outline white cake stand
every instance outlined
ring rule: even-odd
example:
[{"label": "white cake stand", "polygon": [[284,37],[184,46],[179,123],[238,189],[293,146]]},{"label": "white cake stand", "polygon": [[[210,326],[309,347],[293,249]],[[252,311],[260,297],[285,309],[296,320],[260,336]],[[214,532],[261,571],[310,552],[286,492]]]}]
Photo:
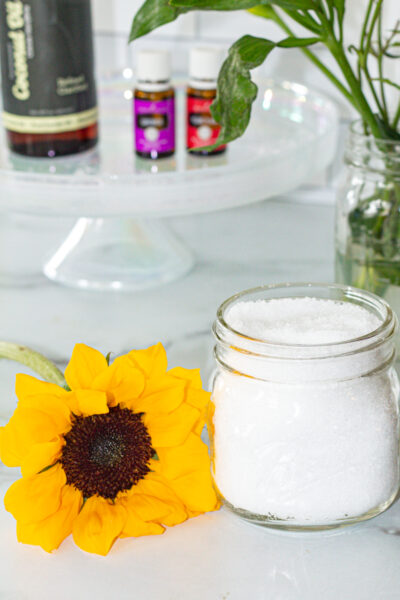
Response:
[{"label": "white cake stand", "polygon": [[335,152],[338,116],[334,104],[321,94],[294,82],[265,80],[258,82],[260,91],[254,106],[251,124],[244,137],[231,144],[226,154],[207,158],[189,156],[185,150],[184,97],[184,79],[177,84],[178,148],[175,157],[154,162],[136,158],[133,152],[131,104],[133,83],[131,70],[124,70],[128,77],[118,74],[100,84],[100,143],[96,149],[87,153],[59,159],[28,159],[9,152],[4,139],[0,136],[0,210],[10,213],[29,215],[77,218],[76,225],[44,266],[44,272],[52,280],[71,286],[90,289],[119,289],[140,290],[173,280],[188,271],[194,262],[191,253],[173,236],[161,218],[220,210],[262,200],[293,190],[330,164]]}]

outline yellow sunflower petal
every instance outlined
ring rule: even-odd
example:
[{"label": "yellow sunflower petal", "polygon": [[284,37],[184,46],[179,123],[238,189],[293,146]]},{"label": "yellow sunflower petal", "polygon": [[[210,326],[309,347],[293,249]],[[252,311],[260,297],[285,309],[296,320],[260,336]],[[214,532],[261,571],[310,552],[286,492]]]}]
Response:
[{"label": "yellow sunflower petal", "polygon": [[55,463],[59,459],[63,443],[61,438],[49,442],[34,444],[24,458],[21,464],[21,472],[23,477],[29,477],[40,472],[45,468]]},{"label": "yellow sunflower petal", "polygon": [[173,490],[189,510],[200,512],[212,511],[218,508],[218,502],[212,486],[210,467],[210,461],[207,447],[196,434],[191,433],[182,445],[170,448],[160,448],[157,452],[160,459],[156,470],[165,477]]},{"label": "yellow sunflower petal", "polygon": [[105,556],[109,551],[114,542],[120,535],[123,529],[127,519],[127,515],[125,507],[119,502],[112,504],[109,500],[96,496],[91,496],[85,503],[81,511],[73,524],[73,538],[75,542],[81,549],[91,553],[99,554]]},{"label": "yellow sunflower petal", "polygon": [[18,541],[26,544],[37,545],[41,547],[48,552],[58,548],[61,543],[67,536],[71,534],[73,523],[79,513],[82,503],[82,494],[72,487],[66,484],[62,490],[60,506],[56,512],[45,519],[41,521],[33,523],[17,523],[17,535]]},{"label": "yellow sunflower petal", "polygon": [[144,350],[134,350],[128,353],[128,357],[143,371],[147,378],[156,377],[166,372],[167,366],[167,356],[164,348],[161,343],[159,343]]},{"label": "yellow sunflower petal", "polygon": [[187,369],[180,367],[176,367],[169,370],[168,373],[169,375],[185,381],[189,383],[192,388],[196,389],[202,389],[202,382],[200,374],[200,369]]},{"label": "yellow sunflower petal", "polygon": [[144,388],[145,382],[144,375],[139,369],[135,367],[126,355],[116,358],[109,368],[96,377],[93,382],[93,388],[104,391],[112,395],[114,402],[111,401],[111,405],[131,402],[141,394]]},{"label": "yellow sunflower petal", "polygon": [[24,374],[16,374],[16,383],[15,387],[16,395],[20,401],[33,396],[50,396],[65,399],[68,395],[68,391],[58,385],[40,380],[32,376]]},{"label": "yellow sunflower petal", "polygon": [[57,385],[42,381],[28,375],[22,374],[17,374],[15,388],[17,396],[19,400],[19,406],[28,408],[37,409],[50,415],[55,423],[56,427],[61,431],[67,427],[69,422],[71,409],[69,403],[70,392]]},{"label": "yellow sunflower petal", "polygon": [[73,351],[70,361],[65,371],[65,378],[69,386],[72,390],[81,389],[90,389],[95,378],[103,371],[107,369],[107,362],[105,357],[98,351],[84,344],[76,344]]},{"label": "yellow sunflower petal", "polygon": [[61,465],[57,465],[40,474],[25,478],[20,479],[13,483],[6,493],[4,500],[6,510],[13,514],[14,518],[22,523],[31,523],[40,521],[55,513],[59,509],[61,502],[61,495],[62,489],[66,482],[66,477]]},{"label": "yellow sunflower petal", "polygon": [[66,402],[63,400],[54,396],[42,396],[38,395],[36,396],[32,396],[19,401],[19,407],[30,409],[46,414],[49,419],[53,422],[54,428],[60,434],[69,428],[71,415],[71,411]]},{"label": "yellow sunflower petal", "polygon": [[53,441],[62,433],[69,428],[69,422],[59,412],[54,415],[38,410],[23,406],[17,406],[15,411],[8,424],[1,429],[0,438],[0,459],[8,466],[20,466],[33,445]]},{"label": "yellow sunflower petal", "polygon": [[202,389],[202,383],[199,369],[186,369],[179,367],[169,370],[168,375],[180,381],[185,382],[187,387],[186,400],[189,404],[201,410],[207,407],[210,398],[210,394]]},{"label": "yellow sunflower petal", "polygon": [[140,481],[134,489],[134,493],[128,496],[128,504],[130,508],[136,516],[144,521],[160,523],[169,526],[173,526],[183,522],[188,518],[188,514],[182,502],[168,485],[163,477],[155,473],[149,473],[146,478]]},{"label": "yellow sunflower petal", "polygon": [[128,507],[127,510],[127,518],[123,529],[121,535],[122,538],[129,537],[138,537],[148,535],[156,535],[164,533],[164,527],[157,523],[147,522],[144,521],[137,516],[134,511]]},{"label": "yellow sunflower petal", "polygon": [[181,445],[184,442],[198,421],[199,417],[199,412],[194,408],[186,404],[182,403],[178,409],[168,414],[160,414],[154,415],[145,413],[143,416],[143,421],[147,428],[151,437],[153,447],[157,449],[160,447]]},{"label": "yellow sunflower petal", "polygon": [[168,413],[176,410],[185,399],[186,394],[185,389],[185,383],[167,375],[162,375],[154,379],[147,380],[145,389],[142,395],[136,399],[132,408],[139,412],[158,413]]},{"label": "yellow sunflower petal", "polygon": [[15,467],[20,466],[24,456],[26,455],[31,444],[36,442],[25,438],[26,437],[19,426],[21,409],[18,406],[17,408],[6,426],[0,428],[0,460],[6,465],[10,467]]},{"label": "yellow sunflower petal", "polygon": [[85,416],[89,416],[95,414],[103,414],[109,412],[106,393],[102,391],[92,390],[85,390],[81,389],[74,392],[76,399],[76,414]]},{"label": "yellow sunflower petal", "polygon": [[192,406],[202,411],[207,408],[210,398],[211,394],[201,389],[197,389],[189,388],[187,391],[186,401]]}]

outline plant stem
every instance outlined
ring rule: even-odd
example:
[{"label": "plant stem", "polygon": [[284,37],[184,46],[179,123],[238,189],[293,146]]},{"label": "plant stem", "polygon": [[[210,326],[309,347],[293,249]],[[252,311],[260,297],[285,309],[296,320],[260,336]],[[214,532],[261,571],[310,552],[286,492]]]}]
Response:
[{"label": "plant stem", "polygon": [[400,101],[396,111],[393,121],[393,129],[395,129],[396,130],[400,120]]},{"label": "plant stem", "polygon": [[378,59],[377,57],[378,65],[378,70],[379,74],[380,86],[381,97],[385,120],[388,121],[388,111],[385,93],[384,83],[383,62],[383,53],[384,51],[382,43],[382,16],[380,11],[378,18]]},{"label": "plant stem", "polygon": [[373,136],[379,139],[382,135],[376,118],[369,105],[360,87],[359,82],[352,69],[349,63],[342,46],[333,35],[327,44],[331,51],[336,61],[340,67],[345,78],[348,84],[354,99],[353,105],[355,105],[362,118],[367,124]]},{"label": "plant stem", "polygon": [[385,121],[385,112],[384,108],[381,103],[377,94],[371,77],[369,72],[368,63],[368,57],[370,52],[372,37],[375,27],[376,23],[379,18],[382,4],[383,0],[378,0],[373,14],[368,33],[366,37],[366,43],[365,48],[363,51],[363,70],[372,94],[378,109],[382,116]]},{"label": "plant stem", "polygon": [[9,342],[0,341],[0,358],[4,358],[18,362],[28,367],[43,378],[47,382],[56,384],[63,387],[67,385],[63,374],[54,363],[41,354],[25,346]]},{"label": "plant stem", "polygon": [[[353,96],[351,94],[335,75],[316,57],[314,53],[307,48],[301,48],[301,50],[318,69],[323,72],[326,77],[336,86],[351,104],[357,109],[358,107],[354,100]],[[265,17],[272,20],[286,33],[290,36],[296,37],[294,33],[281,17],[274,11],[268,10]],[[256,11],[251,9],[248,11],[258,16],[263,16],[263,7],[259,6]]]},{"label": "plant stem", "polygon": [[[366,35],[366,31],[368,24],[370,16],[372,10],[373,0],[369,0],[369,3],[365,15],[362,27],[359,44],[359,52],[362,53],[364,52],[364,44]],[[358,56],[358,78],[361,86],[362,85],[361,72],[361,68],[360,53]]]}]

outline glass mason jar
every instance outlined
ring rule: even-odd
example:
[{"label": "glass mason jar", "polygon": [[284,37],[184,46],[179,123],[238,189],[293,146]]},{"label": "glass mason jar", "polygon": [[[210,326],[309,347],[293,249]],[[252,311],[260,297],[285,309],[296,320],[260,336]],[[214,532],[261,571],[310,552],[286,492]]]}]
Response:
[{"label": "glass mason jar", "polygon": [[344,283],[373,292],[386,299],[400,317],[400,142],[384,140],[378,142],[371,136],[365,134],[363,126],[359,120],[351,125],[344,157],[347,166],[345,176],[339,188],[336,209],[336,280],[340,283]]},{"label": "glass mason jar", "polygon": [[[259,525],[291,530],[320,530],[346,525],[374,517],[390,506],[399,491],[399,383],[393,364],[395,355],[394,338],[397,331],[397,319],[388,304],[372,294],[340,285],[289,284],[256,288],[231,297],[220,306],[213,329],[216,340],[215,355],[217,365],[210,405],[210,428],[213,480],[223,505],[240,516]],[[378,317],[380,326],[369,334],[337,343],[317,344],[295,344],[271,343],[250,337],[231,328],[226,321],[227,313],[237,302],[297,297],[330,299],[363,307]]]}]

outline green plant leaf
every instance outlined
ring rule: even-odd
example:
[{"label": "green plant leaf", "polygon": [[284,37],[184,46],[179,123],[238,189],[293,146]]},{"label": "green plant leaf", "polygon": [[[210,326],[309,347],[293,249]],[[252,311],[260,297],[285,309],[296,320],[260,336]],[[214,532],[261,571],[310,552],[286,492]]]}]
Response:
[{"label": "green plant leaf", "polygon": [[211,108],[212,114],[216,121],[221,124],[221,130],[216,146],[233,140],[242,135],[248,125],[251,113],[251,106],[257,95],[257,86],[251,81],[250,70],[262,64],[268,55],[275,48],[276,43],[270,40],[246,35],[241,38],[231,46],[228,56],[221,68],[218,79],[217,96]]},{"label": "green plant leaf", "polygon": [[241,136],[247,127],[250,119],[252,104],[257,95],[257,86],[251,80],[250,71],[263,63],[271,51],[276,47],[292,47],[310,45],[320,40],[316,38],[301,38],[289,37],[277,43],[267,39],[246,35],[233,44],[229,51],[228,57],[223,64],[218,77],[217,96],[211,108],[212,114],[216,121],[222,125],[218,141],[212,146],[206,148],[212,149],[229,142]]},{"label": "green plant leaf", "polygon": [[312,45],[319,42],[320,38],[316,37],[304,38],[289,37],[277,43],[278,47],[286,48],[297,47],[303,47]]},{"label": "green plant leaf", "polygon": [[169,4],[169,0],[145,0],[145,1],[135,15],[132,25],[129,38],[129,42],[131,42],[138,38],[143,36],[163,25],[171,22],[175,20],[181,15],[189,11],[191,9],[173,7]]},{"label": "green plant leaf", "polygon": [[177,7],[184,7],[193,10],[204,10],[227,11],[231,11],[247,9],[263,3],[263,0],[170,0],[170,5]]},{"label": "green plant leaf", "polygon": [[194,10],[204,10],[227,11],[240,10],[247,9],[259,6],[271,7],[275,5],[286,9],[303,10],[315,9],[316,7],[314,0],[145,0],[135,15],[132,25],[129,38],[130,42],[149,33],[159,27],[175,20],[181,15]]},{"label": "green plant leaf", "polygon": [[271,0],[269,1],[261,2],[261,4],[265,3],[266,4],[271,4],[283,8],[287,9],[302,10],[318,10],[318,3],[313,0]]},{"label": "green plant leaf", "polygon": [[248,12],[256,16],[261,17],[266,19],[275,20],[276,16],[276,14],[273,7],[270,4],[269,6],[257,4],[257,6],[248,9]]},{"label": "green plant leaf", "polygon": [[203,10],[228,11],[246,9],[261,5],[275,5],[284,8],[299,10],[316,10],[318,7],[316,2],[312,0],[171,0],[170,3],[172,6],[189,8],[192,10]]}]

